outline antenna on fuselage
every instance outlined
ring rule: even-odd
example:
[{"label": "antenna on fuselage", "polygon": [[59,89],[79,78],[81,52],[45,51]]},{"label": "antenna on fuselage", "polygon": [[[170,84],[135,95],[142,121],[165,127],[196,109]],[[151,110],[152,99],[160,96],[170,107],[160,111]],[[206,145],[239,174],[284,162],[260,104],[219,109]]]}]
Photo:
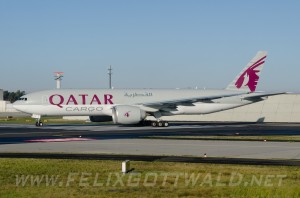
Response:
[{"label": "antenna on fuselage", "polygon": [[54,72],[55,76],[54,76],[56,83],[56,88],[59,89],[61,88],[61,84],[62,78],[64,73],[62,72]]},{"label": "antenna on fuselage", "polygon": [[112,89],[112,69],[111,64],[108,69],[109,81],[109,89]]}]

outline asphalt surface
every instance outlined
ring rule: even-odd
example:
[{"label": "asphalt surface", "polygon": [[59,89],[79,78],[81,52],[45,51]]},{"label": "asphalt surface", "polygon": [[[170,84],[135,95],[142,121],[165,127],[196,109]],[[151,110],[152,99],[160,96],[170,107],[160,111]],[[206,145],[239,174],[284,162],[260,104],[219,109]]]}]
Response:
[{"label": "asphalt surface", "polygon": [[233,158],[222,158],[200,157],[178,156],[162,156],[154,155],[150,156],[140,155],[117,155],[109,154],[111,155],[103,154],[74,154],[64,153],[66,154],[58,153],[0,153],[0,158],[23,158],[46,159],[63,159],[86,160],[108,160],[123,161],[127,160],[134,161],[159,162],[170,162],[193,163],[201,163],[224,164],[233,164],[256,165],[261,165],[284,166],[300,166],[300,161],[296,160],[277,160],[255,159]]},{"label": "asphalt surface", "polygon": [[[115,159],[117,154],[118,159],[124,160],[133,155],[141,161],[150,156],[152,161],[158,160],[163,161],[167,159],[180,162],[207,163],[233,163],[250,164],[299,165],[300,153],[300,142],[258,142],[236,141],[170,140],[144,139],[145,136],[149,137],[154,136],[187,136],[228,135],[226,136],[235,135],[300,135],[300,124],[258,124],[236,123],[219,124],[217,123],[176,123],[167,128],[137,127],[133,126],[97,125],[92,124],[84,125],[49,125],[41,128],[30,125],[0,125],[0,150],[1,156],[8,153],[20,153],[14,156],[19,158],[21,153],[25,156],[32,155],[38,157],[49,157],[49,153],[63,153],[62,155],[78,154],[85,155],[82,159],[90,158],[88,155],[99,155],[94,159]],[[209,157],[203,158],[204,154]],[[176,156],[186,156],[184,157],[174,157]]]},{"label": "asphalt surface", "polygon": [[27,140],[38,138],[73,137],[80,137],[78,136],[100,139],[124,139],[139,138],[155,136],[200,136],[222,135],[229,136],[238,134],[246,136],[249,135],[300,135],[300,124],[260,124],[238,123],[229,123],[225,124],[213,123],[205,123],[201,124],[197,123],[171,123],[171,126],[166,128],[141,127],[133,126],[100,125],[91,124],[79,125],[69,124],[53,125],[46,125],[43,127],[38,127],[31,125],[10,124],[8,125],[0,124],[0,144],[21,143]]}]

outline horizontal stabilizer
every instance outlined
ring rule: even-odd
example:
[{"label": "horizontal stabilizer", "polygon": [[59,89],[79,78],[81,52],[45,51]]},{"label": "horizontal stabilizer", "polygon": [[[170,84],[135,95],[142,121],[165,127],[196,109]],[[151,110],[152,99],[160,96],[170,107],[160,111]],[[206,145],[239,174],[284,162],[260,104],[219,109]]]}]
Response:
[{"label": "horizontal stabilizer", "polygon": [[273,96],[278,95],[286,94],[286,92],[277,92],[275,93],[255,93],[247,95],[244,97],[242,97],[242,99],[249,100],[261,100],[265,97]]}]

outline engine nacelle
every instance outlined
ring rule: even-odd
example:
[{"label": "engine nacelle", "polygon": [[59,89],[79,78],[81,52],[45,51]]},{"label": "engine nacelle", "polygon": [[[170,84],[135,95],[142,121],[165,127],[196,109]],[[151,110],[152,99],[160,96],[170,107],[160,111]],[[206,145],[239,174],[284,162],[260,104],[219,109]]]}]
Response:
[{"label": "engine nacelle", "polygon": [[90,121],[93,122],[107,122],[112,121],[112,116],[89,116]]},{"label": "engine nacelle", "polygon": [[142,110],[138,107],[126,105],[118,105],[120,106],[115,106],[112,110],[112,117],[115,124],[137,124],[141,121],[146,118],[146,112]]}]

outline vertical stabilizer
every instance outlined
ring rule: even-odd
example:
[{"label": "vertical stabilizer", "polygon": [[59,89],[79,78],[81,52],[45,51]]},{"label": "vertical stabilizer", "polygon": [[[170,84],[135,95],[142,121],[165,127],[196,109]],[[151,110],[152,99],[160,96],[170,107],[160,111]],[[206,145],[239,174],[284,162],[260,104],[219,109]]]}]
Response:
[{"label": "vertical stabilizer", "polygon": [[262,70],[267,56],[267,52],[265,51],[259,51],[256,55],[247,65],[242,71],[239,75],[237,75],[233,82],[228,85],[226,89],[229,90],[237,90],[250,92],[254,92],[256,89],[259,80],[260,74]]}]

